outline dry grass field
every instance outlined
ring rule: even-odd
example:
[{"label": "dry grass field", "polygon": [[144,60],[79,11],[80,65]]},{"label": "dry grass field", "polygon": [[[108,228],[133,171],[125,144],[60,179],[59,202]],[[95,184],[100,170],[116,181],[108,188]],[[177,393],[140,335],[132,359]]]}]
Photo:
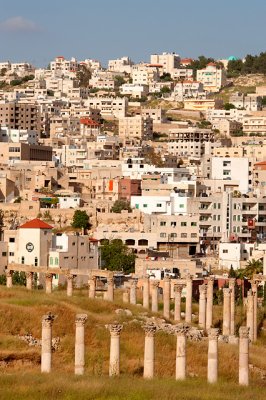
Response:
[{"label": "dry grass field", "polygon": [[[86,290],[75,290],[73,298],[67,298],[65,291],[54,291],[50,296],[41,291],[28,292],[25,288],[17,287],[10,289],[0,286],[0,399],[135,399],[201,399],[266,400],[266,382],[261,375],[266,374],[266,323],[257,343],[250,347],[250,362],[253,366],[250,375],[250,386],[246,388],[238,387],[238,346],[219,343],[219,383],[215,385],[206,384],[207,364],[207,341],[195,342],[188,342],[187,351],[187,363],[188,379],[182,383],[174,381],[175,367],[175,337],[162,332],[156,333],[155,373],[157,378],[149,382],[142,379],[143,367],[144,333],[141,327],[145,311],[141,306],[126,306],[134,314],[130,316],[115,314],[116,308],[125,308],[121,300],[121,293],[116,293],[115,302],[111,303],[99,299],[92,300],[88,299]],[[57,316],[53,326],[53,337],[60,337],[60,348],[53,353],[53,373],[46,375],[40,374],[40,347],[30,347],[17,336],[30,333],[37,338],[41,338],[41,316],[50,311]],[[109,346],[109,333],[104,326],[116,320],[123,323],[124,327],[121,336],[121,377],[113,379],[108,377]],[[86,371],[83,377],[74,377],[74,344],[75,326],[74,322],[76,313],[88,313],[88,320],[85,327],[86,359]],[[214,323],[218,324],[221,317],[221,307],[215,306],[214,313]],[[243,318],[243,313],[238,309],[238,319]],[[193,311],[197,311],[197,305]]]}]

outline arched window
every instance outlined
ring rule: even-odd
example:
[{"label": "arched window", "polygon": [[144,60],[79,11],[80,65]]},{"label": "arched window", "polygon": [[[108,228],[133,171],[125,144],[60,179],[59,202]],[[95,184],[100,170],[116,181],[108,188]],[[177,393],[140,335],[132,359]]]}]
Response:
[{"label": "arched window", "polygon": [[144,239],[139,239],[138,241],[138,245],[141,246],[148,246],[148,240]]},{"label": "arched window", "polygon": [[53,265],[53,257],[50,257],[50,259],[49,264],[52,265]]},{"label": "arched window", "polygon": [[125,242],[125,244],[130,246],[131,245],[135,245],[135,240],[133,239],[127,239]]},{"label": "arched window", "polygon": [[58,263],[58,257],[55,257],[55,265],[58,265],[59,261]]}]

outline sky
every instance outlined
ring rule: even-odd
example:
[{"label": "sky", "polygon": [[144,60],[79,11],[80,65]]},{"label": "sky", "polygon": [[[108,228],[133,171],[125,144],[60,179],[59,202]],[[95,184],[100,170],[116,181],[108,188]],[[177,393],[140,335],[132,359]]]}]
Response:
[{"label": "sky", "polygon": [[150,54],[166,52],[175,52],[181,56],[195,58],[201,55],[222,59],[232,55],[241,58],[248,54],[257,54],[266,50],[266,0],[260,0],[97,0],[20,0],[2,1],[0,15],[0,61],[27,61],[44,68],[55,56],[62,55],[67,58],[74,57],[80,60],[88,58],[96,59],[107,65],[108,60],[128,56],[135,62],[149,61]]}]

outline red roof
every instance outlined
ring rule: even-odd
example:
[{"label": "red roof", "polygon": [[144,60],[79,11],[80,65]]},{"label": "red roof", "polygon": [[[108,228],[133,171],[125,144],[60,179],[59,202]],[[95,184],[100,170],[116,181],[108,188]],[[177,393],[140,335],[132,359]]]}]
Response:
[{"label": "red roof", "polygon": [[99,124],[93,120],[89,118],[83,117],[84,118],[80,118],[80,123],[85,125],[100,126],[100,124]]},{"label": "red roof", "polygon": [[53,227],[45,222],[37,218],[34,219],[30,221],[28,221],[19,227],[19,228],[23,228],[23,229],[27,228],[32,229],[53,229]]},{"label": "red roof", "polygon": [[95,238],[89,238],[89,241],[95,243],[99,241],[100,240],[98,240]]},{"label": "red roof", "polygon": [[255,166],[259,165],[258,166],[262,165],[260,166],[266,165],[266,161],[261,161],[263,162],[258,162],[253,165]]},{"label": "red roof", "polygon": [[212,62],[211,62],[206,65],[208,66],[215,66],[216,68],[216,64]]}]

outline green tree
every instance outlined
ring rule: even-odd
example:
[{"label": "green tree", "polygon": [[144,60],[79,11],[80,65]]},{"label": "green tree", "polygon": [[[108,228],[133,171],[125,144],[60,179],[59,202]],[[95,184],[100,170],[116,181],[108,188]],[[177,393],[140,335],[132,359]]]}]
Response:
[{"label": "green tree", "polygon": [[169,73],[165,73],[165,72],[160,76],[160,80],[165,82],[169,82],[172,81],[171,74]]},{"label": "green tree", "polygon": [[91,225],[89,221],[89,217],[86,211],[80,210],[76,210],[73,216],[72,226],[73,228],[84,229],[82,230],[88,229],[92,226]]},{"label": "green tree", "polygon": [[13,285],[22,286],[26,286],[26,276],[25,272],[14,271],[12,278],[12,281]]},{"label": "green tree", "polygon": [[167,86],[163,86],[160,91],[161,95],[162,94],[170,93],[171,91],[171,89]]},{"label": "green tree", "polygon": [[101,258],[104,267],[110,270],[115,271],[122,271],[125,273],[129,273],[134,272],[135,266],[135,261],[136,255],[131,252],[133,251],[119,239],[114,239],[110,241],[111,242],[106,241],[101,245],[100,250],[101,254]]},{"label": "green tree", "polygon": [[124,76],[116,75],[114,78],[115,83],[115,87],[119,87],[125,83],[126,82],[124,78],[122,77]]},{"label": "green tree", "polygon": [[79,82],[79,86],[82,87],[88,87],[89,85],[89,81],[91,78],[91,73],[90,69],[89,69],[84,65],[80,65],[78,70],[76,74],[76,76]]},{"label": "green tree", "polygon": [[2,68],[0,72],[0,76],[5,76],[6,72],[7,72],[7,68]]},{"label": "green tree", "polygon": [[245,269],[244,270],[244,276],[247,278],[251,279],[253,276],[253,274],[258,274],[263,272],[263,264],[261,260],[257,260],[253,259],[247,262],[247,265]]},{"label": "green tree", "polygon": [[123,200],[116,200],[114,203],[114,204],[111,209],[111,212],[116,213],[121,213],[122,210],[128,210],[129,212],[133,212],[132,211],[129,201]]},{"label": "green tree", "polygon": [[236,107],[231,103],[225,103],[224,106],[225,111],[226,110],[235,109]]},{"label": "green tree", "polygon": [[230,268],[229,274],[229,278],[235,278],[236,277],[236,273],[232,266]]}]

